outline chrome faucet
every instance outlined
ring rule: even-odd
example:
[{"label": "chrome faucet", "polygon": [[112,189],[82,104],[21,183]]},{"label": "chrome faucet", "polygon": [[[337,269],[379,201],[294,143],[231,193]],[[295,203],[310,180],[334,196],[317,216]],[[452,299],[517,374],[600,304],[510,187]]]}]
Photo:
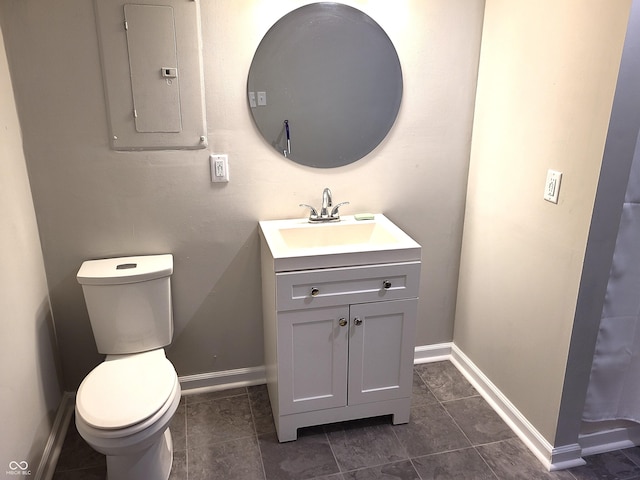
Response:
[{"label": "chrome faucet", "polygon": [[[319,215],[315,208],[307,204],[299,204],[302,206],[309,208],[310,210],[309,222],[333,222],[340,221],[339,208],[344,205],[349,204],[349,202],[342,202],[334,206],[332,201],[332,194],[330,188],[324,188],[322,196],[322,204]],[[332,209],[329,213],[329,210],[332,206]]]},{"label": "chrome faucet", "polygon": [[332,205],[332,196],[331,192],[329,188],[324,188],[322,196],[322,205],[320,215],[321,217],[325,217],[329,215],[328,208],[333,206]]}]

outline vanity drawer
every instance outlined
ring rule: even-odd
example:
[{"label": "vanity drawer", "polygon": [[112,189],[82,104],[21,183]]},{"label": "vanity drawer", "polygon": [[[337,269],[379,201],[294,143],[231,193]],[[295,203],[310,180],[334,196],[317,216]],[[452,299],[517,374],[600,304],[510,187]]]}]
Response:
[{"label": "vanity drawer", "polygon": [[380,301],[418,297],[420,262],[401,263],[349,267],[293,272],[276,273],[276,307],[278,311]]}]

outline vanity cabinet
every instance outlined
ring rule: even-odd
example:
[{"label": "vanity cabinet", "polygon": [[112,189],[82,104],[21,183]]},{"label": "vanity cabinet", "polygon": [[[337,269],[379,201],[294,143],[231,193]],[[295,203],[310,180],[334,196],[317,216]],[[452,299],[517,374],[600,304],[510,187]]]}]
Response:
[{"label": "vanity cabinet", "polygon": [[352,419],[392,414],[394,424],[408,422],[412,388],[415,328],[417,313],[420,261],[276,272],[267,245],[262,241],[263,309],[267,384],[278,437],[281,442],[297,439],[297,428]]}]

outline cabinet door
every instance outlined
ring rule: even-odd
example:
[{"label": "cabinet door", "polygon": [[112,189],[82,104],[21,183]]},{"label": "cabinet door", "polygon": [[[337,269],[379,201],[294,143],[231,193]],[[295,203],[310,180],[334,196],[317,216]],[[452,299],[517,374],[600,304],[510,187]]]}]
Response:
[{"label": "cabinet door", "polygon": [[278,315],[278,374],[280,415],[345,406],[347,401],[348,326],[348,306],[283,312]]},{"label": "cabinet door", "polygon": [[414,353],[414,337],[417,313],[417,299],[402,300],[352,305],[350,309],[349,385],[348,391],[350,405],[407,397],[410,396],[412,388],[412,373]]}]

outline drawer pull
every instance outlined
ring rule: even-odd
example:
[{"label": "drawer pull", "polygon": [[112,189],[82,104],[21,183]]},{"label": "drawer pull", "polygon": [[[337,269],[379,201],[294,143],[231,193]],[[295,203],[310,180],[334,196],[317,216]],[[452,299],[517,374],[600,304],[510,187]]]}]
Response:
[{"label": "drawer pull", "polygon": [[342,328],[343,327],[347,325],[347,320],[344,318],[340,318],[339,320],[339,324]]},{"label": "drawer pull", "polygon": [[320,292],[318,288],[316,287],[312,287],[311,290],[311,296],[316,297],[319,293]]},{"label": "drawer pull", "polygon": [[358,326],[362,325],[363,321],[359,317],[355,317],[354,319],[354,323],[357,327]]},{"label": "drawer pull", "polygon": [[384,280],[383,283],[383,288],[386,289],[390,289],[392,285],[391,281],[387,280]]}]

